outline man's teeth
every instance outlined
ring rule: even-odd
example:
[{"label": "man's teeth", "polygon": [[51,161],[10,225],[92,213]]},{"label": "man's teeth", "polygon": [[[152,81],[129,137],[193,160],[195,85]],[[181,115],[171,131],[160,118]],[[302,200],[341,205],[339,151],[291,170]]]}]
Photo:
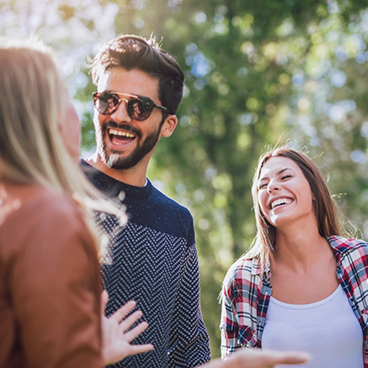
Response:
[{"label": "man's teeth", "polygon": [[134,138],[135,136],[134,134],[127,132],[119,131],[111,129],[110,128],[109,134],[118,135],[118,136],[122,136],[130,138]]},{"label": "man's teeth", "polygon": [[283,198],[276,200],[275,201],[271,203],[271,208],[273,209],[278,206],[280,205],[287,204],[293,202],[289,199]]}]

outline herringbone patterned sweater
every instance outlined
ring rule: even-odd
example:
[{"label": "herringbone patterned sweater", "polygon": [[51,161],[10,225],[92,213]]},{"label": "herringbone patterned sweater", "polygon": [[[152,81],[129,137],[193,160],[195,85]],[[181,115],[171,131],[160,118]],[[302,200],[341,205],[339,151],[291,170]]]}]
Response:
[{"label": "herringbone patterned sweater", "polygon": [[154,351],[130,357],[110,367],[145,367],[195,367],[210,360],[210,355],[208,335],[201,314],[199,299],[199,272],[192,217],[188,210],[164,195],[148,181],[146,187],[134,187],[115,180],[82,161],[80,165],[92,183],[109,197],[118,200],[120,192],[125,192],[125,197],[122,202],[125,206],[129,219],[128,224],[123,228],[119,226],[115,217],[103,214],[96,214],[96,222],[100,232],[109,237],[109,250],[102,268],[103,280],[105,287],[109,294],[109,301],[106,311],[108,317],[129,300],[136,300],[138,309],[143,312],[143,320],[148,322],[149,328],[134,341],[138,344],[153,343]]}]

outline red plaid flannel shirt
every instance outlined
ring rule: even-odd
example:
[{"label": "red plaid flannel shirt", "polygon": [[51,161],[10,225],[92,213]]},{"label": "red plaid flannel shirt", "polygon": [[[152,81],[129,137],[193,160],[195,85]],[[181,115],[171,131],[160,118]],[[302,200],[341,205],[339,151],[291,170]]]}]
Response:
[{"label": "red plaid flannel shirt", "polygon": [[[270,267],[268,263],[262,271],[259,259],[254,258],[249,260],[240,259],[230,268],[224,281],[222,303],[222,311],[220,327],[222,336],[221,351],[223,360],[236,350],[241,348],[252,347],[261,348],[261,344],[264,325],[272,289],[269,275]],[[338,236],[332,236],[327,239],[334,253],[337,263],[337,268],[336,272],[338,280],[346,294],[351,307],[361,326],[363,333],[364,368],[368,368],[368,247],[368,243],[362,240],[348,239]],[[268,274],[264,271],[268,270]]]}]

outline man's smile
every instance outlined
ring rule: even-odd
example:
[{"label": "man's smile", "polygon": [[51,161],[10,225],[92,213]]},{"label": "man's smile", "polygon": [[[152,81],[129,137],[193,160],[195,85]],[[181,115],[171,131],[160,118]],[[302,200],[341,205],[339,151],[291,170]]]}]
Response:
[{"label": "man's smile", "polygon": [[107,128],[106,132],[110,139],[111,143],[115,145],[122,146],[132,142],[136,137],[136,134],[133,133],[128,131],[123,130],[116,128]]}]

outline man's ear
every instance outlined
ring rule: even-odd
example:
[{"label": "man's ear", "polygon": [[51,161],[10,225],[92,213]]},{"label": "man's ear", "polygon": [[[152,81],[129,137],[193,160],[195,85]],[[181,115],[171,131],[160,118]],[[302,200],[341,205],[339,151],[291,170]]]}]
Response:
[{"label": "man's ear", "polygon": [[166,119],[164,123],[161,131],[161,135],[167,138],[168,137],[170,137],[174,131],[178,123],[178,120],[176,115],[169,115]]}]

